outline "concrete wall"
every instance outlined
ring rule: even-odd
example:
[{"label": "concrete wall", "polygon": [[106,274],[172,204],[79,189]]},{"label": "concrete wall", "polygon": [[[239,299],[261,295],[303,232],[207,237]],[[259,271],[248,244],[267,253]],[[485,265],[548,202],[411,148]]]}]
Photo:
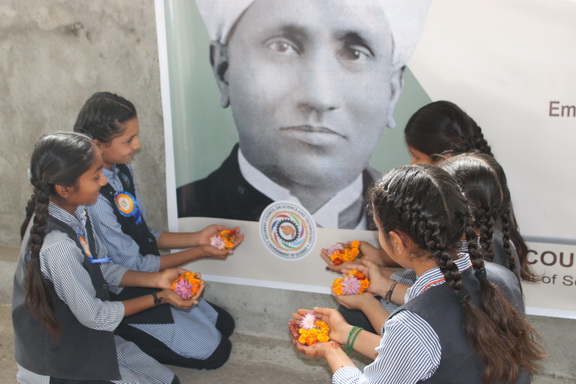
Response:
[{"label": "concrete wall", "polygon": [[[143,152],[137,156],[134,165],[141,183],[141,190],[149,212],[149,223],[156,228],[166,228],[165,164],[159,71],[155,24],[154,3],[150,0],[24,0],[4,0],[0,5],[0,138],[0,246],[19,247],[19,226],[23,218],[25,205],[32,192],[27,179],[27,167],[33,144],[42,133],[58,130],[70,130],[80,107],[93,92],[105,90],[121,94],[135,103],[139,112]],[[239,332],[270,337],[286,337],[285,325],[294,308],[335,305],[330,296],[278,290],[210,283],[206,297],[230,310],[237,320]],[[543,336],[550,357],[543,365],[543,372],[576,378],[576,370],[574,320],[533,317],[529,319]],[[11,260],[2,259],[2,281],[10,279]],[[9,302],[4,293],[0,305]]]},{"label": "concrete wall", "polygon": [[164,146],[157,44],[153,1],[127,0],[118,1],[46,0],[7,1],[0,2],[0,168],[1,172],[0,193],[0,243],[6,245],[19,245],[18,227],[23,218],[24,207],[32,191],[26,175],[33,144],[42,133],[58,130],[71,130],[79,110],[87,98],[94,92],[105,90],[121,94],[136,104],[141,122],[143,154],[134,161],[138,174],[152,174],[142,186],[142,192],[150,209],[150,222],[162,228],[166,223]]}]

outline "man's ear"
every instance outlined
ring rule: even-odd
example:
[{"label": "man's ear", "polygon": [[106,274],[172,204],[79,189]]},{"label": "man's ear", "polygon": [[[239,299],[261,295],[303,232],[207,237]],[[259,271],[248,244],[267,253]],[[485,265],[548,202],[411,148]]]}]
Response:
[{"label": "man's ear", "polygon": [[210,46],[210,61],[217,84],[221,94],[221,106],[224,108],[228,107],[230,103],[229,97],[228,68],[229,67],[228,52],[227,46],[218,42],[212,42]]},{"label": "man's ear", "polygon": [[61,197],[65,199],[69,197],[72,193],[74,191],[74,187],[70,186],[67,186],[59,185],[58,184],[54,186],[54,188],[57,194]]},{"label": "man's ear", "polygon": [[389,103],[388,113],[387,120],[387,126],[393,129],[396,125],[394,114],[396,106],[402,92],[404,84],[404,80],[405,66],[403,66],[392,74],[391,79],[391,95]]}]

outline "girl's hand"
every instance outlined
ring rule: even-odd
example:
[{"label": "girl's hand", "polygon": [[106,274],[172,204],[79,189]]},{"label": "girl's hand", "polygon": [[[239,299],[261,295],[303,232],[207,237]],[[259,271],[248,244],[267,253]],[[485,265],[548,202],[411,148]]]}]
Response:
[{"label": "girl's hand", "polygon": [[302,344],[298,341],[300,336],[299,331],[299,325],[301,317],[306,313],[311,311],[307,310],[299,310],[299,312],[302,311],[302,313],[296,313],[293,315],[297,320],[290,320],[288,325],[292,340],[297,350],[309,357],[316,358],[326,358],[326,351],[333,349],[340,349],[340,345],[334,341],[316,343],[310,346]]},{"label": "girl's hand", "polygon": [[[339,265],[334,264],[334,262],[330,259],[330,255],[327,248],[322,248],[320,254],[321,258],[327,263],[326,269],[335,272],[342,273],[343,268],[346,268],[350,266],[357,265],[358,265],[360,260],[351,262],[343,263]],[[343,243],[338,243],[343,245],[344,246],[348,245],[349,244]],[[353,266],[352,269],[354,269]]]},{"label": "girl's hand", "polygon": [[221,250],[211,245],[201,245],[200,248],[204,257],[209,258],[215,259],[224,260],[230,255],[234,254],[234,248],[230,249],[225,249]]},{"label": "girl's hand", "polygon": [[[330,328],[330,332],[329,335],[331,339],[341,344],[345,344],[347,338],[352,326],[346,322],[341,314],[336,309],[326,308],[315,308],[313,311],[316,316],[317,320],[321,320],[327,323]],[[303,309],[298,309],[296,313],[293,314],[293,318],[297,321],[300,321],[311,310]]]},{"label": "girl's hand", "polygon": [[377,248],[369,243],[364,241],[360,241],[360,245],[359,249],[361,254],[363,255],[362,260],[367,260],[372,262],[380,266],[385,266],[383,256],[386,255],[385,251],[381,248]]},{"label": "girl's hand", "polygon": [[302,353],[306,356],[313,358],[320,358],[325,359],[328,354],[333,351],[341,350],[340,344],[332,340],[327,342],[322,342],[316,343],[310,346],[305,345],[300,343],[297,339],[292,339],[293,343],[298,351]]},{"label": "girl's hand", "polygon": [[384,297],[386,293],[390,288],[393,282],[390,278],[384,276],[380,267],[374,263],[363,259],[364,270],[361,270],[362,273],[365,273],[370,281],[370,285],[367,290],[368,292]]},{"label": "girl's hand", "polygon": [[376,299],[372,293],[365,292],[358,295],[334,295],[335,300],[340,304],[346,308],[352,310],[360,310],[364,311],[368,307],[372,305],[381,305],[378,299]]},{"label": "girl's hand", "polygon": [[188,270],[180,268],[168,268],[164,270],[155,273],[156,277],[156,283],[155,287],[162,289],[170,289],[173,282],[175,280],[182,274]]},{"label": "girl's hand", "polygon": [[214,236],[219,234],[221,231],[226,230],[236,232],[236,240],[233,249],[237,248],[244,240],[244,234],[240,233],[240,227],[237,226],[233,228],[228,227],[214,224],[207,227],[203,229],[199,232],[199,245],[210,245],[210,238]]},{"label": "girl's hand", "polygon": [[198,299],[193,298],[189,299],[183,299],[176,293],[169,289],[165,289],[158,293],[157,292],[157,297],[161,298],[164,303],[171,305],[174,307],[183,309],[187,310],[194,306],[198,304]]}]

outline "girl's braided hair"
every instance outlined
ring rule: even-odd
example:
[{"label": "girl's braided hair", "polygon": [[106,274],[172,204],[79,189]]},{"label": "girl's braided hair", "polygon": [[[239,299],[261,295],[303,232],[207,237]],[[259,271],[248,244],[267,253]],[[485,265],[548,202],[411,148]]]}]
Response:
[{"label": "girl's braided hair", "polygon": [[24,238],[28,229],[30,234],[28,242],[30,256],[27,269],[25,306],[50,332],[55,340],[59,339],[61,332],[60,326],[52,311],[52,300],[48,281],[43,277],[40,266],[40,253],[46,233],[49,215],[48,210],[49,203],[51,198],[57,198],[56,185],[76,187],[78,178],[88,170],[92,164],[94,153],[94,146],[91,139],[85,135],[71,132],[57,132],[42,136],[36,143],[31,159],[29,174],[30,182],[34,188],[34,192],[27,204],[26,211],[26,217],[21,227],[21,237]]},{"label": "girl's braided hair", "polygon": [[[434,259],[449,286],[462,304],[466,323],[466,331],[470,342],[484,361],[484,383],[516,382],[523,368],[532,375],[536,370],[535,361],[544,357],[542,350],[535,341],[536,333],[504,295],[499,288],[487,279],[484,261],[475,241],[476,235],[472,226],[467,202],[453,178],[445,171],[437,167],[426,165],[413,165],[390,170],[370,191],[370,206],[376,222],[386,238],[392,230],[408,237],[415,244],[414,257],[428,257]],[[463,238],[469,241],[472,264],[481,288],[482,308],[472,301],[455,262],[458,243]]]}]

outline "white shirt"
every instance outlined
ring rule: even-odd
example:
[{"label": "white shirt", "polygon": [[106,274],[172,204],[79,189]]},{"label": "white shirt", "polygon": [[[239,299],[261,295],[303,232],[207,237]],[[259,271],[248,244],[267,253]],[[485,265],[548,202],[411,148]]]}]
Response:
[{"label": "white shirt", "polygon": [[[339,228],[339,217],[340,213],[362,198],[363,184],[361,173],[354,181],[331,198],[321,207],[315,212],[311,213],[318,226],[325,228]],[[263,173],[250,164],[239,149],[238,152],[238,161],[241,173],[248,183],[260,192],[269,198],[274,201],[288,201],[296,203],[303,206],[297,197],[291,194],[290,190],[287,189],[274,182]],[[366,229],[366,218],[362,214],[362,218],[355,229]]]}]

